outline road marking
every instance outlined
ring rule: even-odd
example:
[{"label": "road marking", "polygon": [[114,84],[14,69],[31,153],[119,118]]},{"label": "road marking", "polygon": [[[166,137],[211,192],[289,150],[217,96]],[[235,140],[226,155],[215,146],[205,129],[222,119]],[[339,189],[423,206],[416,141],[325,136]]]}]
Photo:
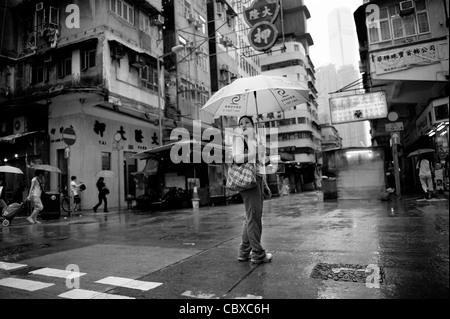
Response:
[{"label": "road marking", "polygon": [[77,272],[64,270],[49,268],[44,268],[29,272],[31,274],[43,275],[45,276],[62,278],[66,279],[71,278],[69,279],[77,278],[86,274],[87,273],[83,273]]},{"label": "road marking", "polygon": [[200,291],[195,293],[191,291],[186,291],[181,294],[183,296],[184,296],[201,299],[220,299],[214,294],[212,294],[204,293]]},{"label": "road marking", "polygon": [[46,288],[55,285],[52,283],[45,283],[41,282],[22,279],[14,278],[5,278],[0,280],[0,286],[2,286],[20,289],[30,291],[34,291]]},{"label": "road marking", "polygon": [[80,289],[74,289],[67,292],[58,295],[58,297],[70,299],[135,299],[135,298],[119,295],[110,294],[93,291]]},{"label": "road marking", "polygon": [[27,265],[11,263],[4,262],[0,262],[0,269],[5,270],[11,270],[26,267]]},{"label": "road marking", "polygon": [[240,297],[236,297],[233,299],[263,299],[263,297],[261,296],[259,296],[247,294],[247,296]]},{"label": "road marking", "polygon": [[119,277],[110,276],[103,279],[96,281],[96,283],[99,283],[103,284],[116,286],[128,288],[135,289],[143,291],[147,291],[151,289],[153,289],[161,285],[162,285],[162,283],[142,281]]}]

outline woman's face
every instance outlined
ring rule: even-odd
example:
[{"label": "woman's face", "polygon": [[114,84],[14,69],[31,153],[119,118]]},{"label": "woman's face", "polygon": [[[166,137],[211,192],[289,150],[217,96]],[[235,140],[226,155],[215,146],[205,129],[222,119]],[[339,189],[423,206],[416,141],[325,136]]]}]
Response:
[{"label": "woman's face", "polygon": [[239,125],[240,127],[243,131],[244,132],[249,128],[253,128],[253,125],[249,118],[244,117],[246,118],[242,118],[239,122]]}]

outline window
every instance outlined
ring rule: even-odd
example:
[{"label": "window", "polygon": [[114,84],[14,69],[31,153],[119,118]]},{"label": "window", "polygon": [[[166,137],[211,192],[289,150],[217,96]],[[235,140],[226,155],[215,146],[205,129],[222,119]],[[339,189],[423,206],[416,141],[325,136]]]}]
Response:
[{"label": "window", "polygon": [[296,52],[300,51],[300,49],[299,45],[294,45],[294,51]]},{"label": "window", "polygon": [[426,8],[425,0],[418,0],[420,1],[415,1],[418,32],[419,34],[426,33],[430,32],[430,29],[428,15]]},{"label": "window", "polygon": [[380,8],[380,19],[379,21],[375,21],[369,25],[369,32],[370,42],[372,43],[390,40],[391,38],[390,26],[388,14],[388,8]]},{"label": "window", "polygon": [[415,36],[419,34],[429,33],[430,29],[429,18],[425,0],[416,0],[414,3],[414,14],[400,16],[400,7],[398,3],[385,8],[380,8],[380,19],[371,23],[368,30],[370,43],[375,43],[385,41],[401,39],[408,37]]},{"label": "window", "polygon": [[109,152],[102,152],[101,154],[102,166],[102,170],[111,170],[111,153]]},{"label": "window", "polygon": [[149,89],[155,92],[158,92],[158,71],[157,71],[155,66],[151,65],[146,65],[140,70],[141,76],[141,85],[145,88]]},{"label": "window", "polygon": [[123,19],[134,25],[134,7],[130,4],[129,4],[124,0],[110,0],[110,10]]},{"label": "window", "polygon": [[72,68],[71,70],[72,64],[72,59],[70,58],[66,58],[68,59],[63,59],[58,61],[58,77],[61,78],[65,77],[65,76],[73,74],[72,73]]},{"label": "window", "polygon": [[36,84],[46,82],[49,80],[49,70],[43,65],[33,65],[32,68],[32,84]]},{"label": "window", "polygon": [[83,51],[81,51],[81,69],[82,71],[87,69],[92,68],[96,66],[96,50],[88,50],[90,51],[85,50]]},{"label": "window", "polygon": [[55,25],[59,25],[59,10],[58,8],[52,7],[50,5],[49,14],[49,23]]},{"label": "window", "polygon": [[186,18],[188,18],[191,13],[191,6],[189,2],[185,0],[184,3],[184,13]]}]

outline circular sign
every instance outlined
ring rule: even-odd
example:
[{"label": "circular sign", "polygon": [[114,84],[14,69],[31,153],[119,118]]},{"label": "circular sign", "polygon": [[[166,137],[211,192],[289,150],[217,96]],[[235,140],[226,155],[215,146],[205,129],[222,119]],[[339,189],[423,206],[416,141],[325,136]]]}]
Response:
[{"label": "circular sign", "polygon": [[114,141],[119,142],[122,140],[122,136],[118,131],[114,136]]},{"label": "circular sign", "polygon": [[268,49],[272,47],[276,41],[278,36],[278,31],[275,25],[268,22],[263,21],[254,25],[248,34],[248,38],[251,45],[255,50],[259,51],[263,51]]},{"label": "circular sign", "polygon": [[398,114],[395,112],[389,112],[388,117],[388,118],[391,122],[395,122],[398,118]]},{"label": "circular sign", "polygon": [[71,128],[65,128],[62,134],[63,140],[68,146],[70,146],[74,144],[76,140],[76,136],[75,131]]}]

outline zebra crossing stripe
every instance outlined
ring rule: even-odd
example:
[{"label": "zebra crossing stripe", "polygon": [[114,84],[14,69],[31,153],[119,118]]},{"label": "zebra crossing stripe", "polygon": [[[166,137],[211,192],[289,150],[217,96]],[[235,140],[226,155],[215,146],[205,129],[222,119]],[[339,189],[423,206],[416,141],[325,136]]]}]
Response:
[{"label": "zebra crossing stripe", "polygon": [[58,297],[70,299],[135,299],[135,298],[119,295],[110,294],[93,291],[89,290],[78,289],[74,289],[67,292],[58,295]]},{"label": "zebra crossing stripe", "polygon": [[22,289],[20,290],[34,291],[46,288],[55,285],[52,283],[45,283],[41,282],[22,279],[14,278],[3,278],[5,279],[0,279],[0,286],[3,286],[13,288]]},{"label": "zebra crossing stripe", "polygon": [[109,285],[122,287],[144,291],[149,291],[147,290],[153,289],[161,285],[162,285],[162,283],[142,281],[119,277],[110,276],[103,279],[96,281],[96,283],[99,283]]},{"label": "zebra crossing stripe", "polygon": [[64,270],[49,268],[42,268],[37,270],[29,272],[31,274],[48,276],[49,277],[55,277],[67,279],[72,279],[77,278],[86,274],[87,273],[83,273],[77,272]]},{"label": "zebra crossing stripe", "polygon": [[190,290],[183,292],[181,295],[183,296],[195,298],[202,299],[220,299],[215,294],[211,294],[202,292],[201,291],[197,292],[189,291]]},{"label": "zebra crossing stripe", "polygon": [[27,265],[11,263],[3,262],[0,261],[0,269],[3,270],[11,270],[26,267]]}]

